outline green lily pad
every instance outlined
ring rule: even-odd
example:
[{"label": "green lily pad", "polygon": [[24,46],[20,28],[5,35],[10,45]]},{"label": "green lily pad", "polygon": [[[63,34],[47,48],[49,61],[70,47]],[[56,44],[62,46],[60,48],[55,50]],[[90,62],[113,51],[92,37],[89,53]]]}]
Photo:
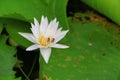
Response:
[{"label": "green lily pad", "polygon": [[61,24],[61,26],[64,26],[62,27],[67,28],[68,26],[66,15],[66,10],[67,0],[59,0],[61,1],[57,0],[31,0],[27,1],[23,0],[18,1],[14,0],[8,0],[4,1],[0,1],[0,17],[5,18],[5,17],[7,18],[11,18],[25,21],[32,22],[34,17],[35,17],[39,20],[40,20],[42,15],[49,17],[50,19],[54,19],[52,18],[57,17]]},{"label": "green lily pad", "polygon": [[70,46],[70,48],[66,49],[54,49],[52,50],[52,54],[50,60],[48,64],[44,63],[40,64],[43,65],[45,66],[42,66],[44,78],[48,80],[50,79],[51,80],[119,80],[120,78],[120,55],[120,35],[119,28],[117,27],[112,26],[106,27],[101,24],[102,23],[96,22],[80,23],[79,21],[70,19],[69,22],[70,26],[70,30],[69,34],[60,42]]},{"label": "green lily pad", "polygon": [[109,18],[115,22],[120,25],[120,6],[119,5],[120,1],[118,0],[109,0],[109,3],[108,0],[81,0],[90,6],[95,9]]},{"label": "green lily pad", "polygon": [[13,66],[15,65],[16,60],[13,56],[16,52],[16,51],[15,47],[8,46],[6,43],[7,37],[8,36],[2,35],[0,37],[0,80],[9,80],[7,79],[11,80],[12,79],[13,80],[14,76],[15,78],[14,74],[15,74],[13,70]]},{"label": "green lily pad", "polygon": [[3,26],[3,23],[5,28],[9,35],[10,41],[12,38],[12,42],[10,43],[13,45],[15,44],[12,44],[13,43],[18,44],[16,45],[20,45],[26,47],[31,46],[29,45],[33,44],[26,39],[19,35],[18,32],[25,32],[32,33],[30,31],[30,27],[31,27],[30,23],[25,22],[17,20],[11,19],[0,19],[0,24],[2,24]]}]

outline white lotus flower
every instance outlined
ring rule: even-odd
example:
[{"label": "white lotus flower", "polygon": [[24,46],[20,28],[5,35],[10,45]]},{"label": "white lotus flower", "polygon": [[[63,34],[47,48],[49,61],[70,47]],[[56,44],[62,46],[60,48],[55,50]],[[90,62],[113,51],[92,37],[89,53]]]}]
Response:
[{"label": "white lotus flower", "polygon": [[33,34],[29,33],[25,33],[19,32],[19,34],[33,43],[34,43],[34,44],[27,48],[26,51],[31,51],[39,48],[42,55],[46,63],[48,63],[51,52],[51,47],[56,48],[66,48],[70,47],[65,45],[59,44],[56,43],[61,40],[66,34],[68,31],[69,30],[63,31],[62,32],[62,28],[59,28],[58,30],[58,26],[59,22],[55,20],[57,19],[56,18],[53,20],[48,24],[48,20],[47,17],[42,16],[40,25],[39,23],[36,19],[35,17],[34,20],[34,24],[31,23],[32,28],[31,29],[31,30]]}]

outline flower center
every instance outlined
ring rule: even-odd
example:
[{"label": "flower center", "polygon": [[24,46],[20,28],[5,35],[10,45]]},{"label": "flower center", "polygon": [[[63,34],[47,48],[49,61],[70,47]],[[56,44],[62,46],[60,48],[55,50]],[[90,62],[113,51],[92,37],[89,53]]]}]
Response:
[{"label": "flower center", "polygon": [[40,36],[38,39],[39,44],[43,46],[48,46],[46,45],[50,44],[54,42],[54,38],[48,37],[47,38],[43,36]]}]

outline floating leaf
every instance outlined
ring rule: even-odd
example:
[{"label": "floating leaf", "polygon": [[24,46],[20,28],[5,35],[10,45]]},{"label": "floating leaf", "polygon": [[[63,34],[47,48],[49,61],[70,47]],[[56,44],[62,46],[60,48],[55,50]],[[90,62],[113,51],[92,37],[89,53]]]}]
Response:
[{"label": "floating leaf", "polygon": [[14,64],[15,64],[16,60],[13,56],[16,52],[16,51],[15,47],[8,46],[6,43],[7,37],[8,36],[2,35],[0,37],[0,80],[11,80],[12,79],[13,80],[14,76],[15,72],[14,74],[13,68]]},{"label": "floating leaf", "polygon": [[[5,28],[8,33],[9,33],[10,37],[11,39],[12,37],[12,43],[15,43],[15,42],[19,45],[21,45],[27,47],[32,44],[30,43],[32,42],[30,42],[24,38],[19,35],[18,32],[30,32],[30,24],[26,22],[21,21],[12,19],[0,19],[0,24],[2,24],[3,26],[3,23]],[[13,45],[14,45],[15,44],[13,44]]]},{"label": "floating leaf", "polygon": [[91,0],[93,1],[89,0],[81,0],[90,6],[98,11],[108,17],[115,22],[120,25],[120,6],[119,5],[120,1],[118,0],[109,0],[109,2],[106,0]]},{"label": "floating leaf", "polygon": [[5,1],[0,1],[0,17],[2,17],[3,19],[3,17],[16,19],[30,22],[33,21],[34,16],[35,17],[39,20],[40,20],[42,15],[49,17],[50,19],[54,19],[52,18],[57,17],[60,22],[61,26],[64,26],[62,27],[67,28],[68,26],[67,20],[66,17],[66,10],[67,0],[45,0],[47,1],[43,0],[31,0],[27,1],[23,0],[18,1],[14,0],[7,0]]},{"label": "floating leaf", "polygon": [[120,79],[120,57],[119,59],[120,53],[120,42],[119,28],[110,26],[109,27],[105,27],[101,24],[97,22],[85,23],[83,24],[76,20],[69,20],[70,27],[70,31],[69,35],[67,35],[66,39],[63,40],[64,43],[69,44],[70,48],[64,50],[58,49],[56,49],[52,51],[52,55],[48,64],[42,63],[45,65],[41,68],[43,68],[43,74],[47,76],[46,77],[50,78],[53,80],[118,80],[119,77]]}]

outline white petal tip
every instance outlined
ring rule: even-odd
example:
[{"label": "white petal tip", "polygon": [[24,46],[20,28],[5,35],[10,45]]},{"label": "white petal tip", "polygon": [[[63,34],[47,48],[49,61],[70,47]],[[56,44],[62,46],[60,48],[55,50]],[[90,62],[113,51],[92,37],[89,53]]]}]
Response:
[{"label": "white petal tip", "polygon": [[49,58],[44,58],[45,63],[48,64],[49,60]]},{"label": "white petal tip", "polygon": [[66,30],[66,33],[70,31],[68,30]]},{"label": "white petal tip", "polygon": [[33,51],[33,49],[28,49],[27,47],[26,51]]},{"label": "white petal tip", "polygon": [[43,18],[44,18],[43,14],[42,17]]},{"label": "white petal tip", "polygon": [[31,25],[32,26],[34,27],[34,24],[32,22]]},{"label": "white petal tip", "polygon": [[48,64],[48,60],[45,60],[45,63]]},{"label": "white petal tip", "polygon": [[30,51],[35,50],[39,48],[39,45],[37,44],[35,44],[31,46],[26,49],[26,51]]},{"label": "white petal tip", "polygon": [[64,47],[67,48],[69,48],[69,46]]},{"label": "white petal tip", "polygon": [[27,48],[26,51],[33,51],[31,50]]},{"label": "white petal tip", "polygon": [[61,48],[64,48],[62,49],[69,48],[69,46],[65,46]]},{"label": "white petal tip", "polygon": [[26,51],[33,51],[33,49],[31,49],[27,48]]},{"label": "white petal tip", "polygon": [[51,48],[44,48],[40,49],[40,51],[45,62],[48,63],[50,56],[51,52]]},{"label": "white petal tip", "polygon": [[21,34],[21,32],[18,32],[18,34]]},{"label": "white petal tip", "polygon": [[22,32],[17,32],[19,33],[17,34],[24,35],[24,33]]},{"label": "white petal tip", "polygon": [[57,18],[54,18],[55,23],[57,20]]},{"label": "white petal tip", "polygon": [[34,16],[34,21],[37,20]]},{"label": "white petal tip", "polygon": [[43,16],[41,16],[41,21],[44,20],[45,17]]}]

